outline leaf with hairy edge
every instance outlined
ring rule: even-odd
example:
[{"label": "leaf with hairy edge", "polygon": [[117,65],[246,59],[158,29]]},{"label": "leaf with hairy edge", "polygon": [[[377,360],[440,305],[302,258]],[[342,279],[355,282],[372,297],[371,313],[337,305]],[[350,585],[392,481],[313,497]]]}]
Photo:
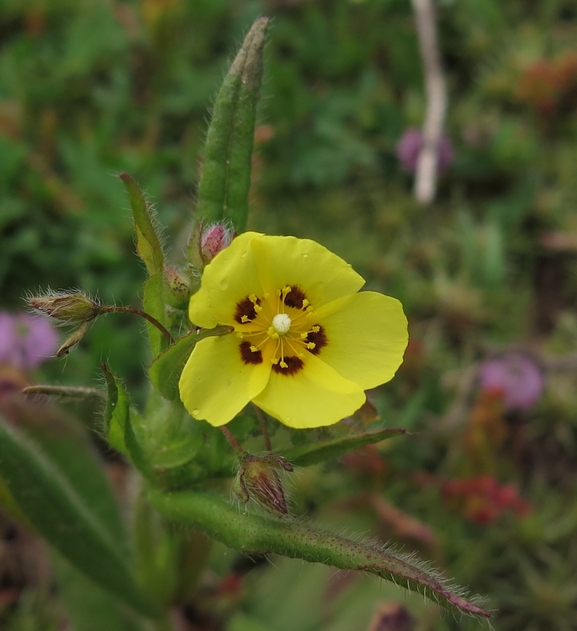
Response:
[{"label": "leaf with hairy edge", "polygon": [[153,506],[167,518],[199,529],[228,546],[244,553],[278,554],[293,558],[300,558],[310,562],[317,562],[343,569],[357,570],[371,573],[407,588],[418,590],[442,605],[473,616],[489,618],[491,614],[479,606],[477,598],[467,599],[463,590],[453,586],[437,572],[415,558],[380,544],[352,540],[333,533],[290,518],[274,519],[253,514],[240,512],[217,494],[198,492],[177,492],[165,494],[155,490],[149,490],[148,497]]},{"label": "leaf with hairy edge", "polygon": [[131,419],[131,412],[129,396],[121,381],[116,378],[106,364],[100,364],[107,384],[108,398],[105,410],[105,427],[108,440],[113,447],[130,458],[135,465],[144,475],[148,475],[149,467],[139,442],[134,431]]},{"label": "leaf with hairy edge", "polygon": [[150,207],[141,191],[133,178],[125,173],[121,173],[120,177],[124,184],[129,196],[135,226],[136,238],[136,248],[138,254],[145,264],[148,272],[149,276],[161,275],[163,271],[164,257],[156,227],[154,217]]},{"label": "leaf with hairy edge", "polygon": [[165,399],[173,400],[179,397],[178,385],[179,379],[185,364],[193,349],[197,342],[209,336],[224,335],[232,331],[231,327],[224,326],[220,326],[209,330],[194,331],[181,338],[174,344],[167,349],[152,362],[149,371],[149,376],[153,384]]},{"label": "leaf with hairy edge", "polygon": [[134,579],[127,563],[129,555],[125,536],[117,509],[102,468],[85,437],[82,441],[63,423],[39,409],[23,408],[16,417],[19,427],[25,420],[27,430],[19,429],[4,421],[0,421],[0,475],[18,506],[37,531],[76,567],[102,587],[143,615],[155,615],[156,611],[150,597],[143,594]]},{"label": "leaf with hairy edge", "polygon": [[[154,215],[142,192],[132,177],[123,172],[120,176],[128,192],[134,220],[136,239],[136,251],[145,264],[149,277],[144,285],[143,300],[143,306],[145,311],[161,323],[166,325],[165,306],[163,298],[164,288],[164,256],[155,223]],[[156,357],[162,348],[162,335],[158,329],[148,322],[147,327],[152,355]]]},{"label": "leaf with hairy edge", "polygon": [[341,437],[326,441],[322,441],[317,443],[304,445],[283,450],[275,453],[281,456],[294,465],[301,466],[310,466],[331,459],[337,458],[348,452],[368,444],[374,444],[393,437],[405,434],[406,430],[402,428],[386,428],[377,431]]},{"label": "leaf with hairy edge", "polygon": [[115,377],[109,369],[107,365],[103,363],[101,366],[107,385],[108,396],[104,412],[104,421],[106,436],[109,443],[118,451],[128,456],[128,451],[124,439],[125,429],[130,408],[130,401],[127,393],[123,386]]},{"label": "leaf with hairy edge", "polygon": [[262,76],[262,57],[269,18],[263,17],[255,21],[245,39],[217,95],[207,136],[201,180],[199,184],[198,201],[196,212],[198,217],[205,222],[229,220],[237,232],[244,231],[247,219],[252,155],[256,114]]}]

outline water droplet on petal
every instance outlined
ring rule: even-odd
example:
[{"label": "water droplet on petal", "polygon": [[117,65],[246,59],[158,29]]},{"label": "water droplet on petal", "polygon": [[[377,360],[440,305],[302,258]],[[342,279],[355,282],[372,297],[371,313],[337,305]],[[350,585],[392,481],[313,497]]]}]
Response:
[{"label": "water droplet on petal", "polygon": [[247,254],[246,252],[243,252],[241,256],[241,258],[245,258]]},{"label": "water droplet on petal", "polygon": [[196,416],[200,414],[200,410],[198,409],[193,409],[192,414],[194,416]]},{"label": "water droplet on petal", "polygon": [[228,280],[225,279],[221,281],[219,285],[219,288],[224,291],[227,290],[229,285]]},{"label": "water droplet on petal", "polygon": [[309,254],[308,256],[308,253],[303,253],[303,258],[308,258]]}]

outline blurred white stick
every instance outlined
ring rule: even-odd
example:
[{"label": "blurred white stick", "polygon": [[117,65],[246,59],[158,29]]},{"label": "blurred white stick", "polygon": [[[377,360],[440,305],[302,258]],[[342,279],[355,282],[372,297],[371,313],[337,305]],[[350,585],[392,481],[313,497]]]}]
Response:
[{"label": "blurred white stick", "polygon": [[438,153],[438,148],[443,128],[447,104],[446,89],[437,39],[434,10],[432,4],[432,0],[412,0],[424,72],[427,103],[425,119],[422,132],[423,136],[423,146],[418,157],[415,180],[415,198],[423,204],[429,204],[434,198],[436,190]]}]

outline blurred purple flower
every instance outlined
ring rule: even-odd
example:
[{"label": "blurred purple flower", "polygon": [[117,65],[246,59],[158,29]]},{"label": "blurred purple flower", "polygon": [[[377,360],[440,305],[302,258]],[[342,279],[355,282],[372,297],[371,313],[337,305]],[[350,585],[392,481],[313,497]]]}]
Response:
[{"label": "blurred purple flower", "polygon": [[[406,130],[396,147],[397,156],[402,165],[403,169],[411,173],[415,172],[419,155],[423,145],[423,140],[422,133],[418,128],[411,127]],[[449,139],[446,135],[442,135],[439,142],[438,149],[438,163],[437,167],[439,172],[443,171],[452,163],[454,156],[454,151],[451,143]]]},{"label": "blurred purple flower", "polygon": [[34,368],[56,352],[58,345],[58,335],[46,319],[26,313],[12,314],[5,312],[0,312],[0,362],[25,370]]},{"label": "blurred purple flower", "polygon": [[479,368],[479,378],[480,386],[483,391],[498,390],[502,391],[504,404],[507,410],[522,409],[529,409],[536,403],[542,393],[544,385],[543,375],[536,362],[529,357],[521,354],[510,353],[484,362]]}]

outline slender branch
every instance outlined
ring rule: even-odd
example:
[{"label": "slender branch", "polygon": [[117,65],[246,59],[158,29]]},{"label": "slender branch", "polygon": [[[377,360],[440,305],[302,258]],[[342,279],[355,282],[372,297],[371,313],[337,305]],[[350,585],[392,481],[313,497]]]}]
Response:
[{"label": "slender branch", "polygon": [[139,309],[116,306],[103,306],[101,309],[101,313],[128,313],[137,315],[145,319],[158,329],[171,344],[174,343],[174,339],[170,333],[159,321],[149,314]]},{"label": "slender branch", "polygon": [[264,416],[260,408],[254,404],[253,404],[263,435],[265,443],[266,448],[269,452],[272,451],[272,446],[270,437]]},{"label": "slender branch", "polygon": [[447,104],[446,89],[438,44],[432,0],[411,0],[414,11],[424,73],[427,103],[425,119],[423,126],[423,145],[417,163],[415,183],[415,195],[418,201],[427,204],[433,200],[435,195],[438,159],[438,149],[444,122]]}]

